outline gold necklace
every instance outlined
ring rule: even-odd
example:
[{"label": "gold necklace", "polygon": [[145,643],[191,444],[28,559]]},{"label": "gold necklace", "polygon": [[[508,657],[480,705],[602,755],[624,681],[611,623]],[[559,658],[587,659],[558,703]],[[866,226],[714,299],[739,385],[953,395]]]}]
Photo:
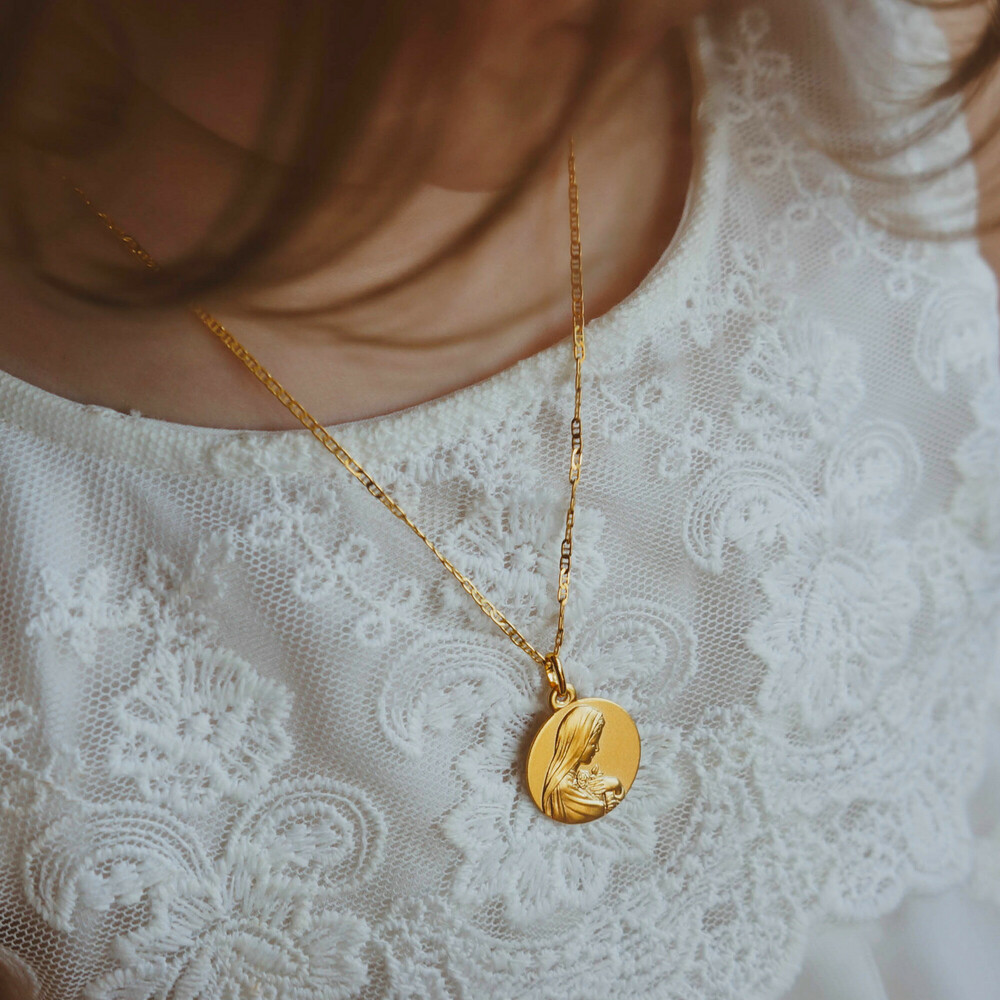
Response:
[{"label": "gold necklace", "polygon": [[[640,746],[638,730],[628,713],[614,702],[597,698],[577,698],[575,688],[567,682],[559,655],[564,637],[564,618],[569,589],[576,496],[581,467],[582,439],[580,412],[582,389],[581,373],[586,351],[578,196],[573,143],[570,139],[569,158],[570,257],[575,378],[574,413],[571,422],[570,495],[560,553],[557,595],[559,610],[553,649],[547,654],[540,653],[502,613],[448,559],[398,505],[302,405],[297,401],[215,317],[197,305],[190,310],[359,482],[396,517],[405,523],[423,542],[483,611],[516,646],[542,667],[550,687],[549,701],[553,713],[541,726],[529,747],[526,770],[527,786],[533,801],[547,816],[564,823],[584,823],[607,814],[620,803],[632,785],[639,766]],[[146,267],[156,270],[160,266],[149,253],[89,200],[80,188],[73,187],[82,200]]]}]

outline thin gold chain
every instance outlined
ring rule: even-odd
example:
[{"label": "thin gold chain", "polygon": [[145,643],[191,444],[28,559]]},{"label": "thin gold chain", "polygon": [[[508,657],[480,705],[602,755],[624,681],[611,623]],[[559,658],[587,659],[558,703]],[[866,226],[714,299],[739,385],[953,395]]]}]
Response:
[{"label": "thin gold chain", "polygon": [[580,415],[582,391],[582,363],[586,356],[582,270],[582,260],[574,147],[571,138],[568,161],[569,187],[571,289],[572,301],[573,349],[575,363],[574,398],[574,412],[571,424],[571,452],[569,473],[570,497],[566,516],[564,537],[561,544],[557,596],[559,607],[557,626],[551,657],[557,658],[563,641],[565,610],[569,592],[573,532],[577,488],[581,470],[582,452],[582,429]]},{"label": "thin gold chain", "polygon": [[[376,499],[416,534],[482,610],[514,644],[544,668],[554,694],[566,695],[567,687],[559,658],[564,636],[564,620],[569,591],[576,496],[581,467],[582,441],[580,414],[582,388],[581,371],[585,353],[584,313],[580,232],[574,148],[571,138],[568,157],[569,185],[571,284],[575,372],[574,414],[571,422],[570,495],[560,553],[557,598],[559,606],[557,628],[552,652],[546,655],[538,651],[522,634],[435,545],[401,508],[365,470],[239,341],[207,310],[195,305],[190,310],[290,412]],[[88,207],[139,261],[152,270],[159,270],[159,264],[132,236],[126,233],[105,213],[97,208],[81,189],[74,186],[74,190]]]}]

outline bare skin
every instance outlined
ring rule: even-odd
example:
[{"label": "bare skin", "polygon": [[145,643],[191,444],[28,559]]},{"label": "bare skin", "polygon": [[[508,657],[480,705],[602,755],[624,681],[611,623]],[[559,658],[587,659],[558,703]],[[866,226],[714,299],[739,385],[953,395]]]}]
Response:
[{"label": "bare skin", "polygon": [[[565,162],[557,154],[520,205],[462,266],[347,316],[276,320],[253,315],[253,305],[307,303],[399,273],[474,213],[497,186],[531,130],[530,110],[575,44],[572,25],[579,0],[553,0],[546,4],[506,0],[493,6],[500,20],[483,32],[482,73],[469,79],[456,121],[433,172],[404,213],[349,261],[317,271],[309,283],[205,301],[319,418],[329,424],[398,410],[478,381],[566,337],[568,308]],[[626,0],[626,30],[614,73],[576,126],[588,316],[598,316],[634,288],[668,245],[682,211],[691,165],[690,78],[678,40],[668,29],[686,23],[708,0]],[[27,282],[23,274],[0,266],[0,368],[64,397],[178,422],[217,427],[286,428],[297,424],[184,309],[123,313],[71,303]],[[184,23],[169,0],[152,0],[138,7],[122,0],[122,9],[147,19],[146,36],[136,33],[149,85],[197,123],[237,144],[249,144],[255,108],[264,95],[260,55],[241,4],[233,4],[228,24],[225,3],[212,5],[214,32]],[[152,250],[172,247],[196,230],[210,203],[214,173],[188,135],[135,135],[131,154],[94,161],[75,175],[93,197]],[[958,52],[980,25],[981,11],[962,9],[943,22]],[[179,34],[189,60],[167,59],[157,42],[169,29]],[[75,236],[83,247],[111,237],[82,215]],[[986,128],[996,102],[982,101],[971,110],[972,129]],[[984,181],[995,175],[996,143],[978,161]],[[987,259],[996,266],[1000,253],[996,236],[983,242]],[[988,199],[983,214],[996,216],[995,197]]]},{"label": "bare skin", "polygon": [[[456,127],[430,177],[403,212],[353,257],[293,284],[205,302],[322,422],[330,424],[398,410],[480,380],[568,336],[568,232],[565,157],[560,149],[509,217],[463,263],[382,302],[337,317],[334,328],[322,317],[274,320],[252,315],[253,306],[315,304],[331,294],[398,273],[477,212],[502,180],[504,151],[515,149],[525,127],[525,88],[536,84],[488,69],[512,65],[503,51],[483,53],[484,76],[469,81],[467,129]],[[698,0],[667,4],[633,0],[613,73],[581,112],[576,133],[588,316],[598,316],[634,289],[669,244],[683,209],[691,167],[691,82],[680,33],[669,29],[691,18]],[[172,421],[215,427],[277,429],[299,426],[185,309],[123,313],[64,301],[9,270],[0,270],[0,290],[6,307],[0,330],[0,368],[63,397]],[[75,175],[91,196],[153,251],[171,246],[198,222],[198,205],[207,202],[212,172],[198,169],[198,155],[160,135],[158,144],[137,135],[134,156],[94,162]],[[209,56],[160,66],[150,51],[151,84],[186,113],[237,142],[246,141],[242,123],[253,118],[242,102],[255,100],[252,86],[212,86]],[[565,18],[581,5],[568,2],[557,10],[556,37],[538,59],[553,66],[579,42]],[[75,240],[111,240],[94,220],[81,217]],[[493,109],[488,130],[482,128],[482,108]],[[226,64],[226,75],[240,73],[240,60]],[[504,38],[499,24],[489,37]],[[534,36],[515,44],[531,47]]]}]

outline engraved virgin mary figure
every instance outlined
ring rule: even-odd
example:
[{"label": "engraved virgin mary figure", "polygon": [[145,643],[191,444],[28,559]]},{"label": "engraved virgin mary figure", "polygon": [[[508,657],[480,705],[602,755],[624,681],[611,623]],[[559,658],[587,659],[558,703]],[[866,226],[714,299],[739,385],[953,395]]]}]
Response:
[{"label": "engraved virgin mary figure", "polygon": [[573,706],[560,721],[556,734],[553,756],[548,766],[542,789],[542,809],[550,818],[569,823],[585,822],[604,815],[616,806],[624,796],[622,784],[617,777],[603,774],[596,764],[587,768],[599,749],[599,742],[605,723],[605,716],[597,709],[584,703]]}]

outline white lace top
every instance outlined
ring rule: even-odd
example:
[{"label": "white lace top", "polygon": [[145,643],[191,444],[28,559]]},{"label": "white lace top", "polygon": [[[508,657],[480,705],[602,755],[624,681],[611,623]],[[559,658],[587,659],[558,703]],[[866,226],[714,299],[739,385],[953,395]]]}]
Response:
[{"label": "white lace top", "polygon": [[[945,890],[1000,903],[1000,799],[983,794],[998,715],[997,612],[1000,601],[1000,389],[995,281],[970,242],[928,243],[886,235],[862,211],[865,193],[810,137],[812,124],[840,143],[867,72],[942,48],[925,15],[884,3],[798,1],[699,25],[693,47],[704,87],[697,118],[700,152],[684,221],[671,247],[634,294],[590,325],[584,400],[586,446],[563,663],[579,694],[615,699],[634,715],[644,741],[641,768],[629,796],[608,818],[575,827],[553,823],[528,798],[522,775],[527,740],[546,713],[547,686],[538,667],[506,641],[419,542],[364,491],[306,432],[237,432],[176,425],[69,402],[0,374],[0,957],[24,998],[109,1000],[576,998],[764,1000],[788,991],[824,927],[890,918],[908,893]],[[571,350],[561,343],[484,382],[421,406],[335,431],[431,537],[537,645],[552,635],[572,396]],[[936,205],[971,182],[962,170],[921,200]],[[936,143],[954,152],[967,140],[959,123]]]}]

